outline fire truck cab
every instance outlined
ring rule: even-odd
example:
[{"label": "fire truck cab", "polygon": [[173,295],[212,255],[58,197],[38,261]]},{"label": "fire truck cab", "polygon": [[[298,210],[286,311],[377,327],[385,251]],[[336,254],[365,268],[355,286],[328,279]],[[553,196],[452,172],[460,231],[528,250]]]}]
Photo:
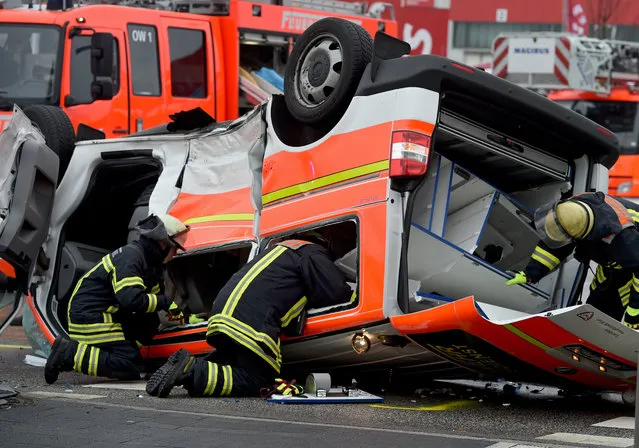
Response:
[{"label": "fire truck cab", "polygon": [[493,42],[493,74],[520,85],[546,94],[548,98],[583,115],[616,134],[621,143],[621,154],[617,162],[610,170],[608,193],[639,202],[639,91],[636,85],[639,80],[639,43],[589,38],[563,33],[520,33],[499,35]]}]

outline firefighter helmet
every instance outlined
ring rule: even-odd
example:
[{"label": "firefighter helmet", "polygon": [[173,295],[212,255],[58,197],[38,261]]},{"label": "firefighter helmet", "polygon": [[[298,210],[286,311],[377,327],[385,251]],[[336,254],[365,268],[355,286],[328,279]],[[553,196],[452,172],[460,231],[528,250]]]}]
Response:
[{"label": "firefighter helmet", "polygon": [[186,234],[191,228],[178,219],[171,215],[167,214],[156,215],[152,214],[138,223],[137,228],[141,237],[145,237],[184,250],[184,245],[186,241]]},{"label": "firefighter helmet", "polygon": [[561,202],[556,202],[548,206],[542,207],[535,212],[535,226],[543,241],[551,248],[558,248],[585,237],[591,232],[594,225],[594,215],[592,209],[586,204],[577,200],[569,200]]}]

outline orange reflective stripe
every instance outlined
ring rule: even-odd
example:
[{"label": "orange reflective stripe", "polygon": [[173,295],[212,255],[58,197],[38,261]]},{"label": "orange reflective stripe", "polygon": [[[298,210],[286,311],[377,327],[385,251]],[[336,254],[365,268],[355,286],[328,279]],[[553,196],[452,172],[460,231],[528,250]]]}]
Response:
[{"label": "orange reflective stripe", "polygon": [[311,242],[302,240],[288,240],[278,243],[278,244],[289,248],[295,250],[306,244],[312,244]]},{"label": "orange reflective stripe", "polygon": [[605,201],[616,213],[620,223],[624,227],[630,224],[634,224],[632,217],[628,211],[621,203],[614,199],[608,196],[605,196]]}]

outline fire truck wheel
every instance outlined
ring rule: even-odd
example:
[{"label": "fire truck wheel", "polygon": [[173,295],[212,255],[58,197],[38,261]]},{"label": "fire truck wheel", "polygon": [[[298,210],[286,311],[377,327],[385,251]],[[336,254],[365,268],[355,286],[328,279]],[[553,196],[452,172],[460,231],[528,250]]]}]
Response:
[{"label": "fire truck wheel", "polygon": [[43,134],[47,145],[59,156],[59,175],[58,182],[61,180],[68,165],[75,147],[76,137],[73,125],[71,121],[64,111],[58,107],[47,105],[35,105],[24,108],[24,112],[32,122]]},{"label": "fire truck wheel", "polygon": [[325,18],[314,23],[304,32],[294,47],[286,67],[284,93],[287,107],[295,119],[307,124],[336,124],[345,112],[353,97],[365,68],[372,59],[373,49],[373,40],[365,29],[349,21],[336,18]]}]

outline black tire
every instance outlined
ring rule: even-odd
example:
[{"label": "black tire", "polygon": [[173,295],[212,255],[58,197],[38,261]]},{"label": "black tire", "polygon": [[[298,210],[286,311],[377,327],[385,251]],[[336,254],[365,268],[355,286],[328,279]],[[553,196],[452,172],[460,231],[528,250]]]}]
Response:
[{"label": "black tire", "polygon": [[[372,59],[373,51],[373,40],[365,29],[347,20],[335,18],[325,18],[314,23],[304,32],[294,47],[287,64],[285,75],[284,95],[288,110],[295,119],[307,124],[336,124],[345,112],[353,97],[366,67]],[[341,53],[341,61],[333,63],[338,58],[337,52]]]},{"label": "black tire", "polygon": [[59,157],[59,169],[58,182],[60,182],[67,168],[74,150],[76,140],[76,136],[72,122],[64,111],[58,107],[47,105],[33,105],[24,109],[24,112],[36,127],[38,127],[44,136],[46,143]]}]

